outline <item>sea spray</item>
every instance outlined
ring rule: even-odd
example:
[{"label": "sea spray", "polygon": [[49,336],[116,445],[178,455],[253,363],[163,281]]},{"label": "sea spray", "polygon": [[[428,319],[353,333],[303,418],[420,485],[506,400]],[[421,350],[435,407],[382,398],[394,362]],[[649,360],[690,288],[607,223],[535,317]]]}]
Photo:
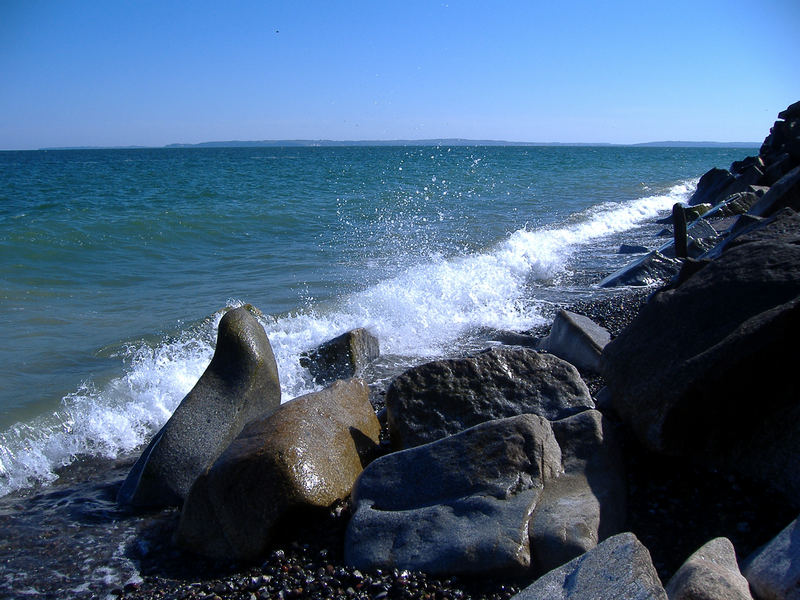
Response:
[{"label": "sea spray", "polygon": [[[525,330],[545,322],[539,301],[529,294],[531,282],[553,279],[564,273],[575,253],[594,241],[634,228],[687,197],[695,182],[686,182],[674,186],[665,193],[626,202],[607,202],[573,214],[560,224],[537,228],[520,228],[489,249],[446,256],[436,255],[389,278],[339,298],[324,311],[313,303],[305,311],[259,317],[273,346],[285,400],[319,389],[297,359],[301,352],[354,327],[367,327],[380,338],[382,353],[402,357],[409,364],[448,353],[461,336],[479,327]],[[211,359],[217,327],[222,311],[175,336],[154,344],[129,344],[121,354],[125,373],[101,385],[89,381],[64,398],[59,409],[52,415],[16,425],[0,434],[0,494],[56,479],[56,472],[82,456],[114,458],[136,451],[164,424],[180,401],[197,380]],[[232,306],[243,304],[238,300],[230,300]]]}]

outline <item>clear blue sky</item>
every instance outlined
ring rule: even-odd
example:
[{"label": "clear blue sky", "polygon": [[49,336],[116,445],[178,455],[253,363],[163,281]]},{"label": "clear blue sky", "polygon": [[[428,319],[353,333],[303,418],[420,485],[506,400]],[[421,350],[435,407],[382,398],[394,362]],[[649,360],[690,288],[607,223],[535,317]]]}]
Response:
[{"label": "clear blue sky", "polygon": [[158,145],[232,139],[378,139],[455,137],[550,142],[636,142],[660,140],[762,141],[778,111],[800,98],[800,4],[797,0],[621,1],[406,2],[146,1],[0,0],[0,149],[90,145]]}]

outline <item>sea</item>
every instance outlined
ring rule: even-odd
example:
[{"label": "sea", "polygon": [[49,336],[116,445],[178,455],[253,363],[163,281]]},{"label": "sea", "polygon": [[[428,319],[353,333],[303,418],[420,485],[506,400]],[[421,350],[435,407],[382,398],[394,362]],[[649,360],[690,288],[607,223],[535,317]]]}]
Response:
[{"label": "sea", "polygon": [[320,389],[299,362],[299,354],[354,327],[365,327],[380,339],[381,356],[366,376],[383,385],[405,368],[436,358],[462,355],[489,345],[495,331],[526,331],[550,323],[557,307],[615,292],[598,288],[598,280],[632,260],[617,251],[622,242],[656,248],[665,242],[656,219],[690,196],[700,175],[712,167],[724,167],[757,151],[740,148],[593,146],[441,146],[270,147],[0,151],[0,482],[0,597],[100,597],[141,580],[139,561],[149,551],[140,534],[153,516],[138,516],[116,506],[113,495],[136,457],[204,371],[213,353],[217,325],[226,308],[248,303],[258,308],[278,364],[284,401]]}]

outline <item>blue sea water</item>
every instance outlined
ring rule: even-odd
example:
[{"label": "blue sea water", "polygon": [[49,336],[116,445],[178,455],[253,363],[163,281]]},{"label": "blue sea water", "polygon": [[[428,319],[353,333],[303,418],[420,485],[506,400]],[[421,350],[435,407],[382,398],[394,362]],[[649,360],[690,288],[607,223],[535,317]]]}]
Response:
[{"label": "blue sea water", "polygon": [[[80,485],[81,465],[91,458],[93,478],[110,478],[118,459],[129,459],[161,427],[212,357],[217,323],[224,307],[250,303],[264,312],[261,320],[275,352],[285,401],[317,388],[298,360],[300,353],[352,327],[365,326],[380,338],[382,356],[370,376],[386,379],[408,365],[481,347],[487,328],[525,330],[549,321],[554,305],[603,293],[595,283],[630,258],[615,253],[621,242],[661,245],[653,220],[690,194],[700,174],[712,167],[725,167],[748,153],[738,148],[566,147],[433,147],[215,148],[0,152],[0,426],[0,495],[18,500],[34,493],[51,494],[60,477]],[[3,514],[28,514],[32,523],[48,511],[16,503]],[[7,587],[36,586],[28,579],[20,583],[6,572]]]}]

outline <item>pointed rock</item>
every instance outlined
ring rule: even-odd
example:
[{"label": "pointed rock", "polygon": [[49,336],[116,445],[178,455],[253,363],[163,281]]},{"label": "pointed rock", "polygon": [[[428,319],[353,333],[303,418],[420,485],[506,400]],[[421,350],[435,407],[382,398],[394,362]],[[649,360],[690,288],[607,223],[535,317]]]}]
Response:
[{"label": "pointed rock", "polygon": [[169,420],[155,436],[135,464],[118,493],[118,502],[138,507],[180,506],[196,478],[215,460],[251,419],[273,411],[280,405],[281,394],[276,362],[268,339],[263,328],[244,306],[228,311],[219,322],[217,345],[211,362],[194,387],[181,402]]},{"label": "pointed rock", "polygon": [[666,590],[670,600],[752,600],[747,581],[740,572],[734,548],[729,539],[721,537],[710,541],[690,556],[669,581]]},{"label": "pointed rock", "polygon": [[667,596],[654,567],[648,549],[631,533],[623,533],[607,539],[593,549],[545,575],[513,597],[511,600],[667,600]]}]

